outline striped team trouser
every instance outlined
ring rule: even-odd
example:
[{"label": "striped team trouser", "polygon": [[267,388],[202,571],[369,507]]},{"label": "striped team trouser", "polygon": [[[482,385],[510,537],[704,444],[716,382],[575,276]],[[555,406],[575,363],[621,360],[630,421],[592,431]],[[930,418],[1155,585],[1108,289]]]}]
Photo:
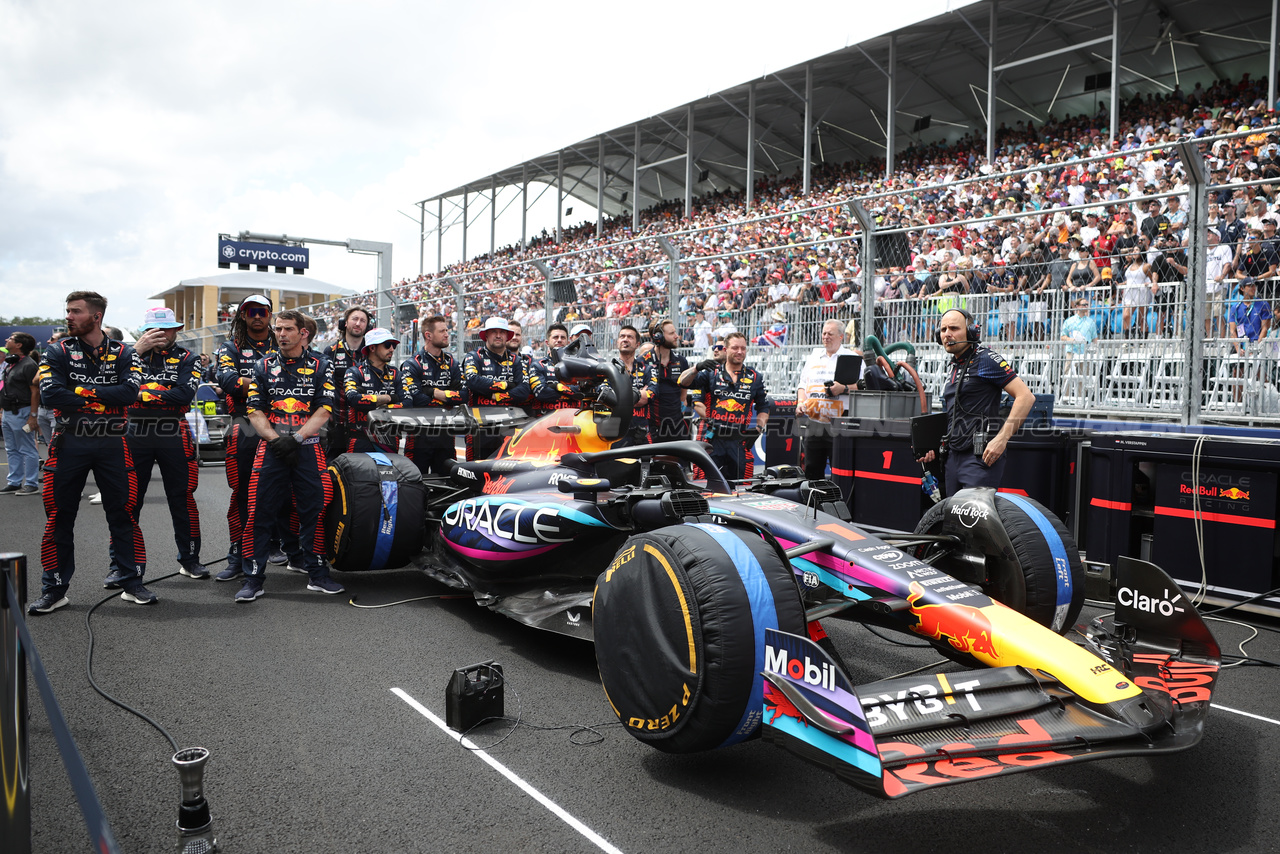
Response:
[{"label": "striped team trouser", "polygon": [[117,545],[116,558],[121,569],[133,570],[140,579],[145,571],[146,555],[142,534],[135,519],[138,499],[137,477],[129,449],[123,436],[76,436],[60,430],[53,437],[43,476],[43,498],[47,520],[41,547],[42,593],[65,593],[75,571],[74,528],[82,493],[90,470],[103,497],[102,506],[107,518],[111,539]]},{"label": "striped team trouser", "polygon": [[308,575],[314,580],[328,576],[328,569],[321,559],[324,553],[323,520],[325,509],[332,495],[332,484],[327,471],[327,459],[319,443],[314,441],[299,447],[297,467],[291,467],[272,453],[265,442],[259,442],[248,487],[248,518],[241,547],[244,558],[242,566],[246,575],[261,578],[265,572],[272,530],[282,512],[287,512],[289,496],[292,492],[298,523],[298,539]]}]

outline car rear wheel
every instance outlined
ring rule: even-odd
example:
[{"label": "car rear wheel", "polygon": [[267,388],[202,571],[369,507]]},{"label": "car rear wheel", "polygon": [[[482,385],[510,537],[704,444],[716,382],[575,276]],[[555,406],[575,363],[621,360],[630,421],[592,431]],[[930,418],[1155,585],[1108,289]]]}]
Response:
[{"label": "car rear wheel", "polygon": [[754,531],[704,523],[668,527],[631,537],[598,580],[592,608],[598,668],[607,698],[624,727],[636,738],[666,752],[689,753],[726,746],[758,736],[762,712],[765,627],[805,636],[805,613],[793,571],[777,546]]}]

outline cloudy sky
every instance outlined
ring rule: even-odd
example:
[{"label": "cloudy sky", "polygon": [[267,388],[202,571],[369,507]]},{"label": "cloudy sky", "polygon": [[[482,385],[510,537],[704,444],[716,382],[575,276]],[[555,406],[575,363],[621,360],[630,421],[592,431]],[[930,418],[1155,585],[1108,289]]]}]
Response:
[{"label": "cloudy sky", "polygon": [[[358,238],[392,243],[395,278],[418,274],[417,201],[574,141],[965,4],[959,0],[874,5],[843,0],[810,0],[799,15],[784,4],[655,2],[645,4],[365,2],[262,0],[255,2],[0,0],[0,213],[0,315],[61,315],[64,295],[77,287],[98,290],[111,300],[107,322],[131,328],[138,323],[151,295],[189,277],[216,273],[217,234],[250,231],[331,239]],[[376,285],[376,261],[338,248],[312,247],[310,277],[361,290]],[[518,203],[499,224],[499,246],[519,237]],[[550,192],[530,217],[531,233],[555,221]],[[445,263],[458,257],[457,229],[445,241]],[[588,206],[575,202],[574,222],[595,216]],[[470,243],[487,245],[487,216]],[[425,265],[436,265],[431,240]]]}]

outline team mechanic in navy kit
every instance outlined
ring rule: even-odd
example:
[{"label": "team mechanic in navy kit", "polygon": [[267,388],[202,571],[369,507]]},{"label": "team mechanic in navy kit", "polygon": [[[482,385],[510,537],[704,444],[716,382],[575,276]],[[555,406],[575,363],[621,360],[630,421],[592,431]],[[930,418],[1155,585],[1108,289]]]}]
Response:
[{"label": "team mechanic in navy kit", "polygon": [[[506,320],[496,316],[488,318],[481,330],[483,344],[465,357],[463,364],[463,378],[470,396],[470,406],[499,405],[523,406],[530,398],[530,382],[524,371],[520,360],[513,358],[505,347],[512,333]],[[469,454],[473,460],[490,459],[502,446],[502,435],[480,432],[470,438]]]},{"label": "team mechanic in navy kit", "polygon": [[94,291],[74,291],[67,296],[65,316],[68,336],[47,349],[37,375],[42,403],[54,410],[55,428],[44,470],[43,493],[47,521],[41,545],[42,595],[28,606],[28,614],[47,614],[68,604],[66,593],[75,570],[74,527],[82,492],[90,469],[103,496],[103,505],[120,568],[130,575],[121,582],[123,600],[151,605],[157,598],[142,583],[146,560],[143,539],[136,522],[136,479],[126,437],[126,408],[136,400],[141,382],[141,369],[131,346],[107,337],[101,327],[108,300]]},{"label": "team mechanic in navy kit", "polygon": [[322,352],[332,367],[334,386],[339,396],[327,430],[326,454],[333,457],[345,452],[349,443],[347,409],[344,393],[346,371],[363,360],[364,335],[371,324],[371,315],[367,309],[358,306],[347,309],[339,323],[339,339]]},{"label": "team mechanic in navy kit", "polygon": [[741,480],[746,464],[746,438],[753,432],[751,415],[754,408],[756,430],[764,432],[769,416],[770,403],[765,389],[763,376],[753,368],[745,365],[747,342],[744,333],[734,331],[725,335],[726,357],[723,365],[713,359],[707,359],[681,373],[677,383],[682,387],[704,390],[709,422],[708,437],[711,444],[710,456],[727,480]]},{"label": "team mechanic in navy kit", "polygon": [[263,594],[271,531],[292,490],[299,521],[299,539],[305,558],[309,590],[331,594],[343,593],[344,588],[329,578],[328,565],[321,560],[323,541],[317,536],[332,489],[326,470],[327,460],[320,443],[320,431],[331,416],[335,397],[329,361],[306,347],[305,315],[293,309],[277,313],[274,330],[280,348],[257,363],[246,401],[250,422],[260,437],[250,482],[249,518],[244,541],[245,583],[235,596],[235,602],[252,602]]},{"label": "team mechanic in navy kit", "polygon": [[[1020,427],[1035,401],[1035,396],[1003,357],[981,344],[981,331],[969,313],[961,309],[951,309],[940,317],[938,340],[952,357],[944,393],[944,407],[948,414],[948,424],[941,448],[945,459],[945,484],[947,497],[969,487],[999,487],[1006,461],[1005,451],[1011,437]],[[994,437],[989,437],[990,426],[997,418],[1003,392],[1011,394],[1014,402],[1009,415]],[[927,464],[938,458],[934,450],[928,450],[920,461]]]},{"label": "team mechanic in navy kit", "polygon": [[532,362],[530,376],[532,413],[536,417],[561,409],[570,408],[578,408],[581,404],[581,400],[571,387],[559,381],[556,376],[554,366],[550,361],[550,351],[564,347],[570,342],[567,328],[563,323],[555,322],[547,326],[547,342],[548,356]]},{"label": "team mechanic in navy kit", "polygon": [[631,423],[627,435],[616,445],[630,447],[649,443],[649,416],[650,402],[657,393],[656,371],[652,363],[635,355],[640,339],[639,331],[632,325],[623,325],[619,330],[617,342],[619,357],[632,380],[635,401]]},{"label": "team mechanic in navy kit", "polygon": [[[462,405],[464,400],[460,365],[447,350],[449,343],[448,321],[442,316],[433,315],[422,320],[420,324],[424,341],[424,351],[403,362],[399,373],[403,403],[410,407],[452,407]],[[435,435],[419,432],[409,437],[406,448],[407,454],[422,473],[430,472],[440,476],[448,476],[451,462],[456,458],[454,436],[450,434]]]},{"label": "team mechanic in navy kit", "polygon": [[249,480],[260,439],[248,420],[246,400],[255,365],[278,345],[271,329],[271,302],[263,295],[250,295],[240,304],[232,321],[230,338],[217,351],[216,383],[225,395],[232,425],[226,439],[225,474],[231,493],[227,515],[230,542],[226,568],[215,576],[216,581],[229,581],[239,578],[243,573],[241,549],[248,514]]},{"label": "team mechanic in navy kit", "polygon": [[342,391],[347,404],[347,446],[344,452],[399,452],[397,436],[382,437],[390,442],[378,441],[368,432],[368,414],[375,408],[401,407],[403,399],[397,367],[389,363],[399,342],[388,329],[376,328],[366,333],[362,350],[362,361],[347,369]]},{"label": "team mechanic in navy kit", "polygon": [[645,358],[653,367],[657,391],[650,403],[649,423],[651,440],[655,442],[682,440],[690,438],[689,425],[684,416],[684,408],[688,391],[678,385],[678,377],[689,368],[688,360],[676,350],[680,346],[679,335],[673,322],[669,320],[663,320],[652,325],[649,330],[649,340],[654,346]]},{"label": "team mechanic in navy kit", "polygon": [[[209,578],[209,572],[200,562],[201,527],[194,495],[199,481],[196,447],[185,417],[200,383],[200,362],[195,354],[176,344],[177,331],[183,326],[170,308],[151,308],[146,311],[134,348],[140,364],[141,383],[137,401],[128,409],[128,431],[126,439],[136,472],[137,488],[136,513],[140,515],[154,466],[158,464],[173,526],[180,573],[199,580]],[[114,542],[112,548],[112,571],[104,581],[104,588],[115,589],[132,575],[117,565]]]}]

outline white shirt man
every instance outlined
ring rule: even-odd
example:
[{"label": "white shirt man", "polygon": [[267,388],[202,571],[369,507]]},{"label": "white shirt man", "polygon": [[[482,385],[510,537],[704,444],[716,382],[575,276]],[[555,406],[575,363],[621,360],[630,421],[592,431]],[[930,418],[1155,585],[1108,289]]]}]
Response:
[{"label": "white shirt man", "polygon": [[[822,335],[823,347],[817,348],[809,355],[800,373],[796,394],[797,412],[820,424],[829,424],[832,418],[842,414],[842,404],[838,398],[849,391],[849,387],[836,382],[830,387],[830,396],[825,382],[834,380],[836,361],[841,356],[857,356],[854,352],[843,345],[844,328],[838,320],[829,320],[823,323]],[[804,467],[808,479],[823,479],[831,451],[831,437],[828,430],[817,428],[811,423],[806,429],[804,444]]]}]

